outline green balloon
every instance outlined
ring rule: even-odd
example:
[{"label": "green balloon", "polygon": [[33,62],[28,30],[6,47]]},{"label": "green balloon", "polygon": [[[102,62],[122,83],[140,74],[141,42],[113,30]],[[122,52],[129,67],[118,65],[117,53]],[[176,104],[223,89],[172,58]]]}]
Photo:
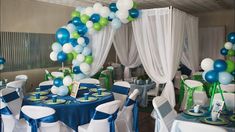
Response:
[{"label": "green balloon", "polygon": [[80,17],[80,12],[76,11],[73,11],[71,14],[71,18],[73,19],[75,17]]},{"label": "green balloon", "polygon": [[130,16],[128,16],[127,20],[129,21],[133,21],[135,19]]},{"label": "green balloon", "polygon": [[81,17],[81,19],[82,23],[87,24],[85,23],[89,20],[89,16],[85,14],[84,13]]},{"label": "green balloon", "polygon": [[235,56],[235,51],[231,49],[229,50],[227,55],[230,56]]},{"label": "green balloon", "polygon": [[76,58],[78,54],[79,53],[77,53],[73,51],[72,54],[73,54],[73,58]]},{"label": "green balloon", "polygon": [[99,23],[95,23],[94,22],[93,27],[96,31],[100,31],[101,29],[101,25]]},{"label": "green balloon", "polygon": [[93,60],[93,57],[91,56],[86,56],[85,58],[85,62],[88,64],[92,64]]},{"label": "green balloon", "polygon": [[67,61],[69,61],[69,62],[73,60],[74,57],[72,53],[68,53],[67,56]]},{"label": "green balloon", "polygon": [[108,24],[108,19],[106,18],[102,18],[104,17],[100,18],[99,24],[104,27],[105,26]]},{"label": "green balloon", "polygon": [[232,60],[228,60],[226,61],[227,67],[226,71],[230,73],[234,71],[235,69],[235,62],[232,61]]},{"label": "green balloon", "polygon": [[72,38],[75,38],[76,39],[80,37],[80,35],[75,31],[73,32],[72,33]]}]

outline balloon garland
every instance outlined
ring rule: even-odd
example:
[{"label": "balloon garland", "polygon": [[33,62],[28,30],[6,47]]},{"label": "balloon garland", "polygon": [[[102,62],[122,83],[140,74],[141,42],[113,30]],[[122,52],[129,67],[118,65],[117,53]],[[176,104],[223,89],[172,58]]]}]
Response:
[{"label": "balloon garland", "polygon": [[228,42],[225,43],[223,48],[220,51],[221,54],[225,56],[227,60],[218,59],[216,60],[215,61],[209,58],[207,58],[203,59],[201,63],[201,67],[204,71],[202,75],[203,79],[207,82],[209,83],[213,83],[212,91],[212,95],[211,99],[210,106],[209,110],[211,110],[213,98],[217,87],[219,88],[219,92],[220,92],[223,99],[224,100],[221,88],[220,89],[220,84],[226,85],[231,83],[234,79],[235,73],[235,63],[232,59],[235,55],[235,32],[232,32],[228,34],[227,37]]},{"label": "balloon garland", "polygon": [[71,75],[68,75],[64,77],[58,77],[54,79],[54,84],[52,88],[52,93],[57,94],[62,96],[68,94],[68,86],[71,90],[73,80],[78,81],[89,76],[91,69],[91,64],[93,63],[93,59],[91,47],[89,44],[90,42],[88,35],[91,35],[99,31],[110,23],[111,23],[112,28],[116,29],[120,28],[122,23],[127,23],[136,19],[139,15],[139,10],[137,10],[137,4],[131,0],[118,0],[117,3],[112,3],[107,7],[99,3],[95,3],[92,7],[87,7],[85,8],[81,7],[77,7],[76,10],[71,13],[71,19],[68,24],[60,28],[56,32],[56,41],[52,45],[52,51],[50,54],[50,59],[53,61],[57,61],[62,63],[66,61],[72,62],[72,71]]},{"label": "balloon garland", "polygon": [[4,66],[4,65],[6,61],[3,57],[0,56],[0,70],[3,70]]}]

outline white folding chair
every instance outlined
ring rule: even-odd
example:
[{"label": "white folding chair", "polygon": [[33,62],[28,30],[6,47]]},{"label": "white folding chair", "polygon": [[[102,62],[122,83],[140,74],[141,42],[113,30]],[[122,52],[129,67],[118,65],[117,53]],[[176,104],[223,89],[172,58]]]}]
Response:
[{"label": "white folding chair", "polygon": [[220,84],[221,89],[225,92],[230,92],[231,93],[235,92],[235,84],[230,84],[226,85]]},{"label": "white folding chair", "polygon": [[[43,132],[60,132],[60,124],[58,120],[56,120],[55,114],[55,110],[51,108],[47,107],[37,106],[33,106],[25,105],[27,106],[23,106],[21,110],[23,114],[24,119],[25,119],[28,124],[27,128],[27,132],[31,132],[32,129],[35,128],[40,131]],[[39,126],[35,126],[29,122],[31,121],[39,124]]]},{"label": "white folding chair", "polygon": [[[119,100],[115,100],[107,103],[102,104],[96,107],[96,113],[95,111],[94,115],[89,124],[85,124],[85,125],[78,126],[78,132],[110,132],[110,130],[116,129],[115,120],[117,116],[118,110],[118,109],[120,106],[120,102]],[[110,125],[111,123],[112,125],[112,126]]]},{"label": "white folding chair", "polygon": [[62,72],[51,72],[51,75],[56,78],[60,77],[64,77],[64,73]]},{"label": "white folding chair", "polygon": [[86,78],[81,80],[78,82],[83,83],[96,84],[100,84],[100,81],[98,79],[90,78]]},{"label": "white folding chair", "polygon": [[155,117],[155,132],[169,132],[171,129],[172,124],[177,115],[177,113],[172,107],[167,100],[167,99],[161,96],[156,96],[152,101],[152,103],[154,107],[153,113],[152,111],[151,115],[154,119]]},{"label": "white folding chair", "polygon": [[25,84],[25,81],[23,80],[17,80],[15,81],[14,81],[7,83],[6,88],[10,88],[15,89],[15,92],[16,90],[18,94],[22,99],[24,97],[23,88]]},{"label": "white folding chair", "polygon": [[177,121],[174,121],[171,131],[172,132],[227,132],[226,130],[220,127],[215,126],[211,125],[201,124],[203,123],[197,123],[184,121],[180,121],[176,120]]},{"label": "white folding chair", "polygon": [[[223,93],[224,98],[226,106],[228,109],[228,110],[235,111],[235,94],[233,93]],[[221,94],[220,93],[216,93],[214,96],[214,97],[213,101],[218,100],[222,100]]]},{"label": "white folding chair", "polygon": [[22,104],[22,100],[19,96],[15,90],[16,89],[11,89],[5,88],[0,91],[1,103],[1,116],[3,123],[3,128],[4,132],[25,132],[26,128],[26,124],[24,120],[19,120],[21,106]]},{"label": "white folding chair", "polygon": [[111,90],[114,96],[115,101],[116,100],[120,100],[121,101],[120,108],[121,111],[126,100],[130,90],[130,84],[128,82],[124,81],[118,81],[120,82],[115,82],[112,87]]},{"label": "white folding chair", "polygon": [[130,95],[127,100],[124,107],[123,107],[122,111],[120,111],[116,122],[117,126],[119,132],[128,132],[137,131],[138,127],[138,108],[136,100],[138,95],[139,95],[139,90],[137,89],[135,89]]}]

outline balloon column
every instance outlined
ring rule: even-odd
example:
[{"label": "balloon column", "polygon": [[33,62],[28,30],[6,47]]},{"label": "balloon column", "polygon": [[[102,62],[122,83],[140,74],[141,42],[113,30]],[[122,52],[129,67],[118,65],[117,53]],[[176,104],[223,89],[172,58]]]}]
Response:
[{"label": "balloon column", "polygon": [[4,65],[6,61],[3,57],[0,57],[0,70],[3,70],[4,66]]},{"label": "balloon column", "polygon": [[[52,50],[53,50],[50,54],[50,59],[53,61],[63,62],[67,61],[72,62],[73,77],[69,77],[67,76],[62,79],[55,78],[54,83],[53,89],[60,87],[65,87],[71,85],[71,80],[75,80],[78,81],[84,78],[88,77],[91,71],[91,65],[94,59],[92,55],[92,51],[90,43],[90,40],[88,36],[93,34],[101,30],[105,27],[110,23],[112,28],[116,29],[120,28],[122,23],[127,23],[134,20],[139,17],[139,12],[136,8],[137,4],[131,0],[118,0],[117,3],[111,3],[108,7],[104,6],[99,3],[95,3],[92,7],[87,7],[85,8],[81,7],[77,7],[75,11],[73,11],[71,15],[71,19],[68,24],[60,28],[56,32],[56,41],[52,45]],[[51,91],[56,91],[55,89]]]},{"label": "balloon column", "polygon": [[223,60],[219,59],[215,60],[215,61],[209,58],[207,58],[203,59],[201,63],[201,67],[204,71],[202,75],[203,79],[207,82],[209,83],[213,83],[212,92],[212,94],[210,106],[209,110],[210,108],[211,110],[213,98],[215,93],[215,91],[217,88],[218,87],[222,97],[223,99],[222,91],[220,87],[220,84],[226,85],[231,83],[234,79],[235,73],[235,63],[232,59],[235,55],[235,32],[231,32],[233,33],[229,33],[227,37],[228,42],[225,43],[223,48],[220,51],[221,54],[225,56],[226,56],[227,60]]}]

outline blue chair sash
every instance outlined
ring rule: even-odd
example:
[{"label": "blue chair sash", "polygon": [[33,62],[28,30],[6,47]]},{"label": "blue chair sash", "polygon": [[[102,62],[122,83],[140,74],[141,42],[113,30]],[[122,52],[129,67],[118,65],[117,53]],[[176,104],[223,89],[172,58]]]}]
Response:
[{"label": "blue chair sash", "polygon": [[113,113],[114,114],[109,114],[98,111],[95,112],[93,119],[95,120],[108,119],[109,124],[110,128],[110,132],[115,132],[115,120],[116,120],[119,109],[116,109],[118,110]]},{"label": "blue chair sash", "polygon": [[115,85],[113,85],[111,91],[117,93],[121,94],[128,95],[129,91],[129,88],[121,86]]},{"label": "blue chair sash", "polygon": [[12,101],[18,99],[19,97],[18,93],[15,91],[13,92],[8,94],[1,97],[3,102],[7,103]]},{"label": "blue chair sash", "polygon": [[139,132],[138,123],[138,102],[135,100],[131,100],[133,99],[128,98],[125,105],[127,107],[134,104],[132,112],[133,114],[133,129],[136,131],[134,132]]},{"label": "blue chair sash", "polygon": [[54,85],[43,85],[41,86],[40,87],[40,91],[48,90]]},{"label": "blue chair sash", "polygon": [[58,120],[55,115],[55,114],[44,117],[37,119],[33,119],[28,116],[22,112],[21,113],[24,119],[28,122],[31,127],[31,132],[37,132],[37,130],[40,126],[41,121],[42,122],[47,123],[52,123],[58,121]]},{"label": "blue chair sash", "polygon": [[1,115],[12,115],[12,113],[8,107],[7,106],[1,109],[0,110]]},{"label": "blue chair sash", "polygon": [[86,83],[80,83],[79,87],[83,87],[92,88],[97,88],[96,84]]}]

